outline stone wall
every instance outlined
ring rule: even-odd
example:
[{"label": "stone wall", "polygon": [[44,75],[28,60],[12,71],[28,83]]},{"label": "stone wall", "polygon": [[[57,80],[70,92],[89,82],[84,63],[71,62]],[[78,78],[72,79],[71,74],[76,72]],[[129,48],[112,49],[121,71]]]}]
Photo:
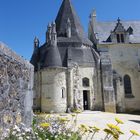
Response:
[{"label": "stone wall", "polygon": [[[102,96],[101,94],[97,92],[97,81],[95,75],[96,77],[95,68],[93,67],[81,67],[75,64],[70,70],[70,68],[68,69],[67,78],[68,97],[68,107],[72,108],[76,108],[84,110],[84,105],[83,101],[84,101],[83,95],[84,91],[87,91],[88,97],[88,109],[91,110],[101,110],[102,108]],[[83,86],[83,79],[86,78],[89,80],[89,86]]]},{"label": "stone wall", "polygon": [[7,128],[16,124],[24,123],[27,127],[31,125],[32,119],[32,98],[33,92],[32,94],[33,82],[33,66],[27,61],[5,46],[4,44],[0,43],[0,125],[1,129]]},{"label": "stone wall", "polygon": [[[97,84],[94,78],[95,74],[94,67],[81,67],[77,68],[79,69],[79,87],[76,88],[79,88],[79,93],[76,93],[80,95],[77,95],[77,99],[81,100],[80,101],[82,111],[83,109],[84,111],[83,99],[84,101],[83,97],[83,93],[84,91],[88,91],[88,106],[89,110],[93,110],[96,108],[94,107],[100,105],[100,98],[98,98],[99,93],[98,95],[95,91],[96,86],[95,88],[96,83]],[[89,86],[83,86],[83,79],[85,78],[89,79]],[[73,83],[75,78],[74,72],[73,70]],[[74,85],[73,88],[74,90]]]},{"label": "stone wall", "polygon": [[132,98],[125,97],[124,100],[125,107],[126,111],[130,111],[139,110],[140,102],[140,93],[139,95],[140,87],[139,85],[140,81],[139,63],[140,59],[140,44],[124,44],[122,45],[112,45],[109,49],[109,53],[110,51],[112,61],[113,69],[117,71],[118,74],[122,77],[122,81],[123,87],[121,92],[124,94],[124,86],[123,79],[125,74],[129,75],[131,79],[132,93],[134,97]]},{"label": "stone wall", "polygon": [[65,68],[57,67],[59,68],[50,68],[44,69],[40,71],[41,75],[40,80],[39,78],[41,85],[40,89],[41,99],[41,111],[44,112],[66,112],[67,106],[67,97],[66,80],[66,72]]},{"label": "stone wall", "polygon": [[[121,106],[121,110],[119,109],[116,110],[120,112],[125,111],[135,111],[139,110],[140,102],[140,93],[139,95],[140,88],[139,84],[140,82],[140,72],[139,68],[140,62],[140,44],[104,44],[97,46],[101,49],[108,49],[110,56],[113,69],[114,70],[115,70],[121,79],[120,83],[117,83],[117,103],[118,107],[116,108],[120,108]],[[123,79],[126,74],[130,76],[131,80],[132,92],[133,97],[129,98],[130,97],[125,97],[124,88],[124,83]]]}]

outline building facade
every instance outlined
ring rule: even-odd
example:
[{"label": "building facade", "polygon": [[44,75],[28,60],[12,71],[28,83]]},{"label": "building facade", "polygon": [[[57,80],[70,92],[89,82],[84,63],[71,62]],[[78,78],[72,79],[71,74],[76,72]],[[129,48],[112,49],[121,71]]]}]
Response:
[{"label": "building facade", "polygon": [[96,44],[96,49],[101,57],[108,57],[110,60],[112,68],[113,74],[113,85],[115,94],[116,106],[117,111],[121,112],[128,111],[133,111],[140,110],[139,105],[140,107],[140,88],[139,84],[140,80],[140,66],[139,68],[140,62],[140,29],[139,31],[140,25],[140,21],[121,21],[118,17],[118,21],[106,22],[101,22],[97,21],[96,16],[96,11],[94,10],[91,14],[90,18],[89,27],[89,37],[91,41],[95,44]]},{"label": "building facade", "polygon": [[[133,44],[129,42],[130,35],[132,40],[136,36],[132,36],[128,33],[133,33],[133,27],[126,29],[123,25],[120,20],[117,21],[117,25],[112,26],[108,25],[108,23],[100,28],[96,19],[96,14],[94,11],[91,15],[89,26],[89,39],[85,34],[78,17],[72,5],[70,0],[63,0],[63,1],[55,21],[50,24],[48,24],[48,28],[46,32],[46,40],[44,44],[40,46],[38,38],[35,38],[34,43],[34,51],[31,59],[31,63],[33,64],[35,69],[34,90],[34,110],[40,110],[44,112],[66,112],[66,110],[72,110],[76,109],[87,110],[102,110],[110,112],[117,112],[115,111],[123,112],[129,109],[137,109],[136,104],[138,105],[140,98],[138,92],[139,88],[138,83],[136,86],[136,82],[139,82],[139,60],[137,59],[139,55],[138,52],[138,44]],[[127,48],[126,51],[130,53],[124,53],[125,50],[124,47]],[[104,39],[105,39],[110,42],[105,42]],[[108,31],[106,27],[107,25],[109,29]],[[100,35],[98,39],[96,35]],[[137,56],[133,55],[137,52]],[[129,67],[132,62],[131,68]],[[135,81],[133,84],[133,79]],[[107,30],[107,34],[105,31]]]}]

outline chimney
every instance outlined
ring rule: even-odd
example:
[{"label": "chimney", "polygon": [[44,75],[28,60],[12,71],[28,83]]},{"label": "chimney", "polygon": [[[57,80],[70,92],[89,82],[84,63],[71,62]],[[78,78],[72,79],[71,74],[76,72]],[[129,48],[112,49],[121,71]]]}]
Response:
[{"label": "chimney", "polygon": [[52,27],[50,23],[49,23],[47,28],[46,37],[46,42],[49,43],[51,42],[51,37]]},{"label": "chimney", "polygon": [[38,47],[39,49],[39,39],[36,37],[35,36],[34,43],[34,49],[35,51]]},{"label": "chimney", "polygon": [[56,46],[57,46],[57,38],[56,25],[54,21],[52,24],[51,40],[51,45]]},{"label": "chimney", "polygon": [[67,26],[66,33],[68,38],[71,38],[71,22],[69,18],[68,18],[67,22]]}]

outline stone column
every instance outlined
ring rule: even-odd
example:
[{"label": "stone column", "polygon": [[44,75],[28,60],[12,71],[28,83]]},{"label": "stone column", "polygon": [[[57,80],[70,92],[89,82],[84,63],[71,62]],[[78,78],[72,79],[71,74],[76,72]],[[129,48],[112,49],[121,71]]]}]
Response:
[{"label": "stone column", "polygon": [[72,68],[68,68],[67,71],[67,107],[71,109],[73,108],[73,83],[72,78],[73,80]]},{"label": "stone column", "polygon": [[94,79],[93,77],[94,90],[93,105],[93,110],[103,110],[103,99],[101,89],[101,79],[100,70],[98,69],[96,69],[94,75],[95,73]]}]

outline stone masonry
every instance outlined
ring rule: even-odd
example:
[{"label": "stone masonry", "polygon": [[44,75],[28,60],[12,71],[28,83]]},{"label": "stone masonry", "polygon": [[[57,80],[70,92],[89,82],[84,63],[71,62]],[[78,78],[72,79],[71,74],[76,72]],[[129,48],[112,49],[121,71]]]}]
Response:
[{"label": "stone masonry", "polygon": [[1,130],[7,128],[16,124],[24,123],[27,127],[31,125],[32,119],[32,102],[33,94],[32,90],[33,86],[33,73],[34,69],[32,65],[27,61],[8,48],[2,43],[0,43],[0,128]]}]

